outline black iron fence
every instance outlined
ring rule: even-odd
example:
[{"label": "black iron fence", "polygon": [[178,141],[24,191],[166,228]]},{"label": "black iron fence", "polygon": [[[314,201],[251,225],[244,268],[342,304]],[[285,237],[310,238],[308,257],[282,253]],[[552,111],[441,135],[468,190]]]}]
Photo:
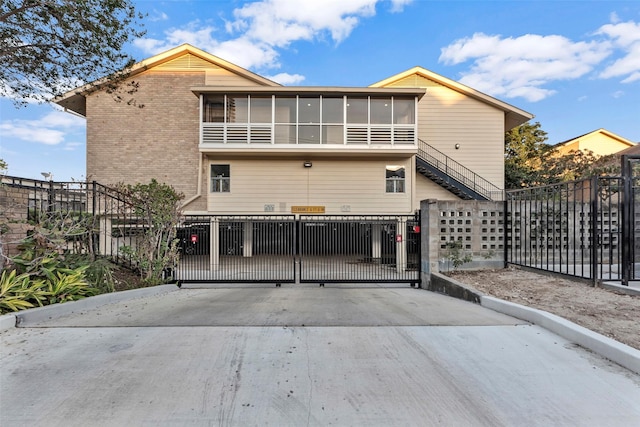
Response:
[{"label": "black iron fence", "polygon": [[299,234],[298,245],[300,269],[300,282],[334,283],[345,282],[398,282],[416,285],[420,280],[420,215],[388,215],[384,216],[364,215],[317,216],[311,215],[301,215],[299,222]]},{"label": "black iron fence", "polygon": [[181,250],[180,260],[175,270],[175,278],[181,282],[234,282],[309,283],[399,282],[415,284],[419,282],[419,218],[415,216],[323,216],[302,215],[298,218],[292,215],[207,215],[203,216],[186,216],[177,231]]},{"label": "black iron fence", "polygon": [[506,231],[506,258],[508,263],[588,279],[594,281],[611,281],[626,284],[630,281],[640,279],[635,250],[638,246],[637,225],[633,228],[631,218],[638,218],[638,196],[630,197],[629,190],[625,190],[625,177],[593,177],[588,179],[507,192],[506,203],[507,226]]},{"label": "black iron fence", "polygon": [[248,215],[240,216],[210,215],[189,216],[184,217],[177,231],[181,253],[175,269],[175,278],[180,282],[194,282],[257,283],[266,282],[279,284],[295,282],[296,223],[294,215]]},{"label": "black iron fence", "polygon": [[[419,215],[360,216],[262,215],[188,215],[183,217],[176,231],[180,252],[179,260],[172,274],[181,282],[268,282],[277,284],[298,282],[336,283],[341,282],[406,282],[414,285],[419,282],[420,249],[419,234]],[[135,248],[146,226],[136,215],[133,207],[126,197],[115,189],[93,182],[52,182],[9,177],[2,177],[3,184],[11,190],[7,199],[22,222],[40,223],[48,222],[51,228],[70,227],[63,232],[70,249],[80,252],[89,252],[109,258],[122,265],[133,266],[132,252],[122,248]],[[17,241],[26,236],[18,233]]]},{"label": "black iron fence", "polygon": [[130,265],[131,260],[119,249],[123,246],[135,246],[136,236],[143,230],[139,220],[135,216],[131,203],[116,189],[93,182],[55,182],[3,176],[1,181],[3,186],[3,215],[6,219],[8,228],[3,239],[8,245],[11,253],[11,243],[25,237],[23,227],[15,227],[16,224],[24,223],[31,224],[42,223],[58,231],[60,237],[65,239],[69,249],[79,252],[88,252],[109,258],[121,264]]}]

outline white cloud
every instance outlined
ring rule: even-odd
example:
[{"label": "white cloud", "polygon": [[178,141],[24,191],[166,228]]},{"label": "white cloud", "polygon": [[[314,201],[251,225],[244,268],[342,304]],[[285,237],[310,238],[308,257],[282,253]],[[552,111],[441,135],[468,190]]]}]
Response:
[{"label": "white cloud", "polygon": [[620,22],[620,19],[617,13],[615,11],[610,13],[610,22],[615,23],[613,24]]},{"label": "white cloud", "polygon": [[285,47],[294,41],[303,40],[311,40],[326,33],[330,34],[332,39],[337,42],[344,40],[358,24],[360,18],[374,16],[377,0],[332,0],[301,2],[297,0],[266,0],[259,2],[249,3],[234,11],[235,21],[232,26],[235,30],[240,30],[251,39],[263,42],[272,46]]},{"label": "white cloud", "polygon": [[76,150],[84,145],[83,143],[75,142],[70,142],[65,144],[63,150],[66,151],[76,151]]},{"label": "white cloud", "polygon": [[165,39],[162,40],[150,38],[135,39],[134,45],[144,51],[151,54],[156,54],[185,43],[188,43],[210,52],[214,48],[218,46],[219,42],[211,36],[215,29],[213,26],[202,26],[200,21],[192,21],[183,28],[171,28],[165,32]]},{"label": "white cloud", "polygon": [[391,12],[398,13],[396,12],[401,12],[403,11],[405,6],[413,2],[413,0],[391,0],[392,5],[391,6]]},{"label": "white cloud", "polygon": [[294,85],[299,84],[304,81],[305,77],[299,74],[280,73],[273,76],[267,76],[267,78],[283,85]]},{"label": "white cloud", "polygon": [[623,95],[624,97],[624,91],[618,90],[612,94],[612,97],[617,99],[622,97]]},{"label": "white cloud", "polygon": [[164,12],[154,9],[152,13],[148,18],[151,22],[165,21],[169,19],[168,15]]},{"label": "white cloud", "polygon": [[[613,12],[609,15],[611,23],[602,26],[590,36],[592,40],[574,41],[559,35],[543,35],[529,34],[516,37],[507,37],[477,33],[470,37],[457,40],[442,49],[439,61],[448,65],[454,65],[471,62],[470,68],[462,73],[461,82],[495,96],[503,96],[508,98],[521,97],[532,102],[538,101],[548,97],[556,92],[548,86],[559,80],[571,80],[589,75],[604,78],[620,78],[622,83],[640,82],[640,23],[631,21],[622,23],[617,13]],[[610,57],[610,62],[604,63]]]},{"label": "white cloud", "polygon": [[533,102],[539,101],[554,94],[555,90],[545,88],[550,83],[557,80],[574,79],[585,75],[612,52],[610,44],[605,42],[574,42],[562,36],[556,35],[545,36],[529,34],[518,37],[506,37],[477,33],[470,37],[457,40],[442,49],[439,61],[449,65],[454,65],[470,61],[474,62],[469,71],[463,73],[460,82],[492,95],[510,98],[521,97]]},{"label": "white cloud", "polygon": [[599,75],[600,78],[605,78],[624,77],[621,83],[629,83],[640,80],[640,23],[632,22],[619,22],[612,20],[613,23],[604,25],[595,32],[596,35],[602,35],[610,39],[616,49],[622,51],[623,56],[607,66]]},{"label": "white cloud", "polygon": [[64,140],[64,132],[58,130],[42,128],[33,128],[23,124],[15,123],[1,123],[0,128],[5,138],[8,137],[13,137],[24,141],[35,142],[47,145],[56,145],[60,143]]},{"label": "white cloud", "polygon": [[48,145],[57,145],[63,142],[68,131],[79,129],[85,125],[84,120],[78,117],[59,111],[53,111],[36,120],[21,120],[19,119],[0,122],[0,128],[4,138],[15,138],[20,140]]},{"label": "white cloud", "polygon": [[[249,3],[233,10],[233,19],[225,23],[225,33],[210,25],[204,25],[199,21],[194,21],[181,28],[174,28],[167,31],[164,39],[145,38],[134,41],[134,45],[149,54],[155,54],[184,43],[191,44],[245,68],[276,69],[280,67],[278,50],[288,48],[293,42],[320,40],[329,37],[334,43],[339,43],[349,36],[362,19],[376,15],[376,5],[382,2],[390,4],[390,12],[399,12],[414,0],[332,0],[314,1],[284,0],[263,0]],[[292,81],[301,81],[301,76]]]},{"label": "white cloud", "polygon": [[274,48],[265,44],[253,41],[245,37],[241,37],[236,39],[225,41],[221,43],[216,47],[207,51],[233,63],[241,66],[245,68],[278,68],[278,54]]}]

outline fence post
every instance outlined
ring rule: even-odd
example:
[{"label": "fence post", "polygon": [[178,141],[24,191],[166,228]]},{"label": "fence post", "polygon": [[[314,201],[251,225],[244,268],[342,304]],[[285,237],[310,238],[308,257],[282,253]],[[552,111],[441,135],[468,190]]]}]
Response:
[{"label": "fence post", "polygon": [[590,185],[591,189],[590,197],[591,211],[591,251],[590,255],[591,261],[591,277],[593,285],[597,287],[598,281],[598,249],[599,245],[598,224],[598,176],[592,176]]},{"label": "fence post", "polygon": [[96,213],[96,206],[97,202],[96,197],[97,183],[94,179],[94,181],[92,181],[92,213],[95,217]]},{"label": "fence post", "polygon": [[55,199],[54,194],[54,182],[51,180],[49,180],[48,198],[48,202],[47,211],[49,213],[53,212],[53,203]]},{"label": "fence post", "polygon": [[428,288],[430,284],[431,272],[438,272],[439,233],[438,222],[439,218],[438,201],[434,199],[421,200],[420,209],[421,214],[420,235],[420,265],[421,287]]},{"label": "fence post", "polygon": [[508,247],[509,248],[511,243],[509,240],[509,231],[513,226],[513,222],[510,223],[508,213],[509,213],[508,194],[505,194],[503,205],[503,262],[503,268],[507,268],[509,261],[508,257],[509,253]]},{"label": "fence post", "polygon": [[632,245],[631,241],[633,237],[634,222],[633,218],[634,208],[634,204],[632,178],[631,160],[624,154],[621,158],[621,169],[622,175],[621,179],[622,195],[622,231],[621,236],[622,242],[621,273],[622,285],[628,286],[631,279],[632,265],[633,261],[632,256]]}]

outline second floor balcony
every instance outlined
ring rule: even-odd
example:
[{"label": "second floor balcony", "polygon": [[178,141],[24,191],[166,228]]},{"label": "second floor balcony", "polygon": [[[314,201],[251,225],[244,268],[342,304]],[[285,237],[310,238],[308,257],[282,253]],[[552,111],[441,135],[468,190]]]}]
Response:
[{"label": "second floor balcony", "polygon": [[285,149],[346,150],[387,149],[404,150],[417,148],[417,102],[424,89],[377,89],[295,88],[284,87],[275,89],[271,88],[232,91],[227,88],[220,88],[221,92],[216,92],[209,88],[198,88],[201,105],[201,130],[200,147],[202,151],[246,148],[272,150]]}]

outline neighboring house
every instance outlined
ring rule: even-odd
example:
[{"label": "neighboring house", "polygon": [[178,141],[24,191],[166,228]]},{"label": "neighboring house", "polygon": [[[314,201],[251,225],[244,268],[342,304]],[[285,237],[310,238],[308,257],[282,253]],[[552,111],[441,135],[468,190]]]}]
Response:
[{"label": "neighboring house", "polygon": [[563,155],[578,151],[590,151],[597,156],[603,156],[620,152],[635,145],[632,141],[601,128],[583,135],[559,143],[554,146],[554,150]]},{"label": "neighboring house", "polygon": [[413,68],[367,87],[285,87],[187,44],[135,64],[129,78],[139,85],[133,96],[136,106],[116,101],[105,90],[92,91],[83,86],[56,100],[58,105],[87,118],[87,178],[105,184],[147,182],[153,178],[169,184],[185,195],[184,213],[252,214],[277,213],[374,214],[413,214],[423,199],[501,199],[504,180],[504,132],[534,117],[529,113],[422,68]]}]

